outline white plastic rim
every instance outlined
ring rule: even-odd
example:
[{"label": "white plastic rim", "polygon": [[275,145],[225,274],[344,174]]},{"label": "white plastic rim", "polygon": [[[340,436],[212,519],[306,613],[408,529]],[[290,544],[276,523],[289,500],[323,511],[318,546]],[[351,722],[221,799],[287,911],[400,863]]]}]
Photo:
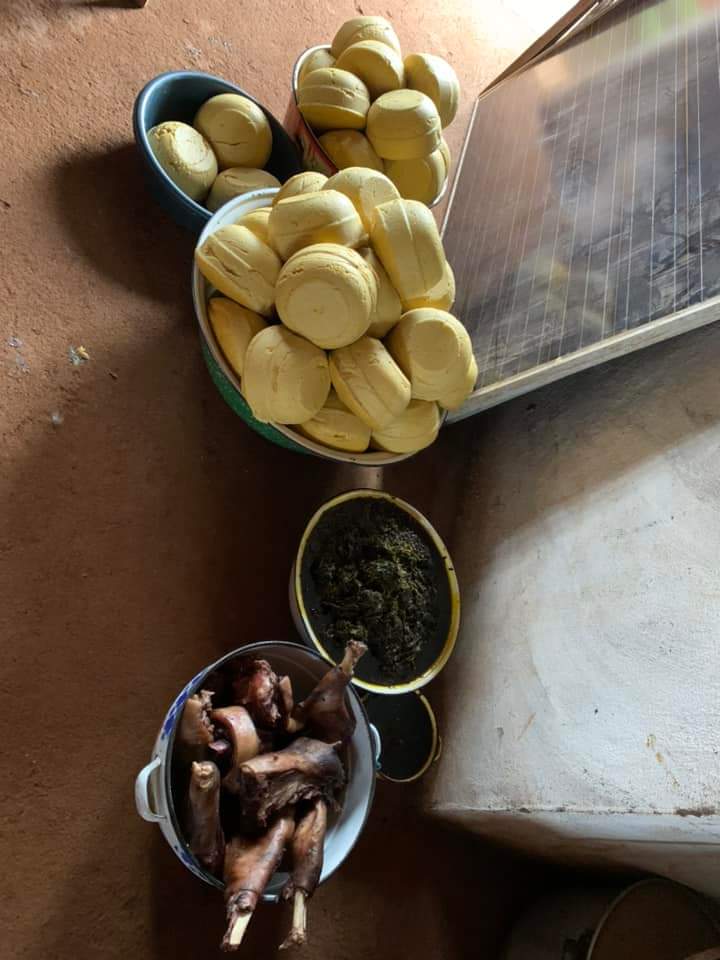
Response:
[{"label": "white plastic rim", "polygon": [[[207,301],[215,290],[205,279],[193,261],[192,272],[192,290],[194,309],[202,337],[215,361],[238,395],[242,397],[240,381],[233,369],[228,363],[214,335],[207,311]],[[288,439],[314,455],[327,460],[376,467],[393,464],[411,458],[415,453],[396,454],[377,451],[362,453],[352,453],[332,449],[309,439],[285,425],[274,423],[270,425]],[[237,196],[220,208],[207,223],[197,241],[198,248],[213,233],[222,227],[234,224],[244,215],[270,203],[279,188],[266,188]],[[445,411],[441,411],[441,428],[447,415]]]},{"label": "white plastic rim", "polygon": [[[200,689],[207,675],[238,656],[252,656],[267,659],[277,672],[290,676],[297,699],[303,699],[330,666],[315,651],[296,643],[270,641],[252,644],[231,652],[198,673],[180,692],[168,710],[153,748],[150,762],[138,773],[135,783],[136,807],[141,818],[157,823],[172,850],[188,869],[200,879],[219,889],[223,889],[223,883],[203,868],[190,851],[182,835],[172,802],[171,789],[171,761],[176,729],[187,699]],[[377,731],[372,729],[356,692],[349,686],[346,700],[357,725],[346,750],[345,760],[347,780],[339,812],[330,814],[324,849],[324,862],[320,883],[324,882],[338,869],[351,851],[365,826],[373,800],[380,745]],[[276,902],[288,873],[276,872],[266,889],[262,899]]]}]

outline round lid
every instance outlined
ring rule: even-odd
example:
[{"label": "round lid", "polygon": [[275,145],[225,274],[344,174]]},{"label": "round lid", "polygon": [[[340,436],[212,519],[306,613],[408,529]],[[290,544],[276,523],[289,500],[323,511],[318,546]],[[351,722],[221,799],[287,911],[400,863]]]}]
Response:
[{"label": "round lid", "polygon": [[713,947],[720,947],[720,927],[717,909],[689,888],[663,879],[650,879],[636,884],[623,893],[609,909],[598,929],[588,955],[588,960],[688,960]]},{"label": "round lid", "polygon": [[369,718],[377,730],[381,741],[378,776],[394,782],[407,783],[420,778],[440,755],[441,745],[435,715],[429,702],[422,694],[414,692],[395,696],[369,695],[363,703]]}]

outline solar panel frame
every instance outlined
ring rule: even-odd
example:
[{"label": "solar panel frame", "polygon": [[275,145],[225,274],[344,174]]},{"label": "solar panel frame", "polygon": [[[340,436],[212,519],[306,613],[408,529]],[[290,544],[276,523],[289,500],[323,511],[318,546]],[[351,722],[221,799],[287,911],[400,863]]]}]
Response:
[{"label": "solar panel frame", "polygon": [[477,98],[441,232],[457,279],[458,297],[454,311],[470,330],[480,371],[477,386],[464,406],[448,416],[453,422],[571,374],[720,319],[720,50],[717,0],[626,0],[606,6],[563,34],[561,41]]}]

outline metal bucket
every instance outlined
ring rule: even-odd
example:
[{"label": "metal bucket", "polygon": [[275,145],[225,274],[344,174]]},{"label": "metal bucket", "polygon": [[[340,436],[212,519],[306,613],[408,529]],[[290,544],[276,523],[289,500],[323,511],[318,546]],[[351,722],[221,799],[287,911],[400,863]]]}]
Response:
[{"label": "metal bucket", "polygon": [[[302,436],[290,427],[278,424],[262,423],[255,418],[242,394],[240,380],[226,359],[214,335],[207,311],[207,301],[214,291],[193,262],[192,273],[192,293],[195,312],[200,332],[203,355],[214,383],[225,401],[251,428],[275,444],[294,451],[314,455],[326,460],[375,467],[396,463],[412,457],[414,453],[398,454],[376,451],[356,454],[332,449]],[[250,192],[232,199],[218,210],[200,233],[197,246],[202,245],[208,236],[221,227],[236,223],[241,217],[255,209],[270,204],[278,188],[267,188]]]},{"label": "metal bucket", "polygon": [[686,887],[662,878],[652,878],[638,882],[628,888],[574,889],[546,896],[534,904],[517,923],[503,955],[504,960],[720,960],[720,917],[717,906]]},{"label": "metal bucket", "polygon": [[[283,124],[285,129],[298,147],[304,167],[324,174],[329,177],[338,172],[338,169],[324,150],[315,134],[300,112],[298,104],[298,79],[304,63],[308,56],[318,50],[330,50],[330,44],[320,44],[307,49],[298,58],[293,68],[291,93]],[[449,175],[438,194],[428,206],[433,207],[439,203],[446,193]]]},{"label": "metal bucket", "polygon": [[291,612],[297,630],[305,643],[314,648],[325,658],[334,662],[332,654],[328,652],[314,630],[306,604],[303,583],[303,559],[310,537],[321,518],[334,507],[353,499],[368,498],[383,499],[407,513],[424,532],[435,549],[447,576],[449,604],[448,626],[438,654],[434,661],[416,677],[409,681],[400,683],[383,683],[364,680],[358,674],[362,674],[362,661],[352,682],[359,688],[375,693],[393,695],[410,693],[423,687],[438,675],[449,659],[454,649],[460,624],[460,593],[455,569],[446,546],[428,519],[410,504],[384,491],[365,489],[358,489],[334,497],[319,507],[304,530],[290,574],[289,597]]},{"label": "metal bucket", "polygon": [[[167,712],[152,750],[151,760],[138,774],[135,784],[135,800],[139,815],[147,821],[157,823],[171,848],[187,868],[201,880],[219,889],[223,889],[224,884],[201,866],[189,849],[183,835],[174,801],[172,787],[172,761],[176,730],[187,699],[203,687],[203,682],[210,673],[237,657],[249,655],[267,659],[278,672],[290,676],[296,696],[301,700],[328,669],[328,664],[316,653],[298,644],[285,642],[266,642],[253,644],[231,652],[199,672],[179,693]],[[346,751],[347,784],[344,791],[340,812],[330,819],[325,840],[323,869],[320,882],[324,881],[337,870],[353,848],[366,823],[374,796],[376,767],[379,756],[379,740],[376,732],[372,731],[363,707],[355,691],[349,688],[347,695],[348,705],[356,721],[356,727]],[[287,877],[286,873],[276,872],[264,894],[264,900],[275,901]]]}]

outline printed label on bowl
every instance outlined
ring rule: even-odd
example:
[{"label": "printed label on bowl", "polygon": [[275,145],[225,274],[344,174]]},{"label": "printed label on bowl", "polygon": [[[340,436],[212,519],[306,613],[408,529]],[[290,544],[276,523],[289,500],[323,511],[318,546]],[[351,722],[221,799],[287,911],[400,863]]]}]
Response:
[{"label": "printed label on bowl", "polygon": [[301,114],[296,104],[294,95],[291,95],[284,122],[285,129],[296,144],[300,150],[304,168],[325,174],[329,177],[338,172],[338,168],[332,163],[320,146]]}]

